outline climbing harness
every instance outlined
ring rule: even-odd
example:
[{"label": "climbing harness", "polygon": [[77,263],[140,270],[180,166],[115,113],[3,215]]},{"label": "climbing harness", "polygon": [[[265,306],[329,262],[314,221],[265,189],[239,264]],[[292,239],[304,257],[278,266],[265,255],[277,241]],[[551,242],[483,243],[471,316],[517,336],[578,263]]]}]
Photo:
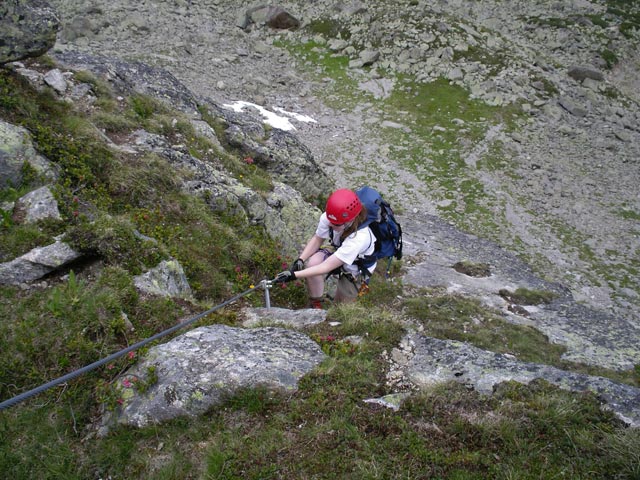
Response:
[{"label": "climbing harness", "polygon": [[259,288],[263,288],[265,292],[265,302],[266,308],[270,308],[270,302],[269,289],[272,288],[274,281],[265,279],[258,284],[224,302],[181,323],[104,358],[33,389],[11,398],[0,403],[0,411],[6,409],[55,386],[64,383],[90,371],[95,369],[144,346],[151,342],[190,325],[196,321],[234,302]]}]

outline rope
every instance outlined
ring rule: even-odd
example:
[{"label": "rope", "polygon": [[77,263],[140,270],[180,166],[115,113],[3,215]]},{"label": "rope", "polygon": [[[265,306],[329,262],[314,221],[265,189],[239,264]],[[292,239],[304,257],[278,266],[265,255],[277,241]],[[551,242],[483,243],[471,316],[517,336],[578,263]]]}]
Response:
[{"label": "rope", "polygon": [[[155,340],[188,326],[198,320],[232,303],[256,289],[258,287],[253,287],[212,308],[193,317],[188,320],[163,331],[111,355],[42,385],[0,403],[0,411],[8,408],[57,385],[64,383],[96,368],[112,361],[130,352],[140,348]],[[265,288],[267,292],[271,285],[270,281],[264,280],[257,286]]]}]

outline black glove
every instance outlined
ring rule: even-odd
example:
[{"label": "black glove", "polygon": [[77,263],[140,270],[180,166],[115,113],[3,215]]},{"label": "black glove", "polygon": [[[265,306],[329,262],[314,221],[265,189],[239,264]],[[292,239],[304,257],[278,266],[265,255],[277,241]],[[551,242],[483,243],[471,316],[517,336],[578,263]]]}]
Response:
[{"label": "black glove", "polygon": [[288,271],[293,272],[299,271],[304,269],[304,262],[301,258],[297,258],[293,263]]},{"label": "black glove", "polygon": [[295,273],[291,271],[287,270],[282,272],[281,272],[274,278],[273,282],[276,283],[287,283],[296,280]]}]

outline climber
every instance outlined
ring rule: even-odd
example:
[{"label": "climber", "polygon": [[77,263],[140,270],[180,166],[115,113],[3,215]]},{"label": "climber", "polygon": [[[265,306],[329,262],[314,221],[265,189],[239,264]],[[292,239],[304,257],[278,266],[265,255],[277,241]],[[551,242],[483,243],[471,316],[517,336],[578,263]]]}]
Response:
[{"label": "climber", "polygon": [[[338,275],[338,280],[334,301],[339,302],[355,301],[361,289],[366,288],[366,281],[377,265],[372,257],[374,252],[376,239],[369,227],[358,228],[367,221],[367,212],[354,191],[347,189],[339,189],[332,193],[328,199],[325,210],[320,217],[316,231],[289,270],[282,272],[275,277],[275,282],[288,282],[298,279],[306,279],[311,308],[322,308],[325,279],[331,275]],[[326,240],[330,240],[328,246],[322,246]]]}]

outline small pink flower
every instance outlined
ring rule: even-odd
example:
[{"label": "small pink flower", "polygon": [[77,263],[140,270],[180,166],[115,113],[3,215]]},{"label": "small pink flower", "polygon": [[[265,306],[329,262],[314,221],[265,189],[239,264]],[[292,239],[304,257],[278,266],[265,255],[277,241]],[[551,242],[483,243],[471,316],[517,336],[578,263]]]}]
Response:
[{"label": "small pink flower", "polygon": [[109,370],[113,370],[115,367],[115,365],[113,364],[108,364],[106,368]]},{"label": "small pink flower", "polygon": [[246,157],[245,159],[244,157],[244,162],[249,165],[250,165],[254,163],[254,159],[251,157]]},{"label": "small pink flower", "polygon": [[134,359],[136,354],[135,355],[135,351],[129,351],[127,355],[128,359]]},{"label": "small pink flower", "polygon": [[78,197],[76,196],[74,196],[72,201],[74,202],[72,203],[78,203],[79,201]]},{"label": "small pink flower", "polygon": [[75,210],[74,212],[73,210],[73,216],[76,217],[79,215],[79,211]]},{"label": "small pink flower", "polygon": [[282,269],[287,269],[288,266],[287,263],[283,262],[281,265]]},{"label": "small pink flower", "polygon": [[125,401],[121,398],[118,398],[117,401],[118,404],[122,405],[124,402]]},{"label": "small pink flower", "polygon": [[129,379],[124,379],[122,383],[125,388],[129,388],[133,385],[132,384]]},{"label": "small pink flower", "polygon": [[235,272],[238,273],[242,272],[241,271],[241,267],[240,266],[236,266],[235,268]]}]

